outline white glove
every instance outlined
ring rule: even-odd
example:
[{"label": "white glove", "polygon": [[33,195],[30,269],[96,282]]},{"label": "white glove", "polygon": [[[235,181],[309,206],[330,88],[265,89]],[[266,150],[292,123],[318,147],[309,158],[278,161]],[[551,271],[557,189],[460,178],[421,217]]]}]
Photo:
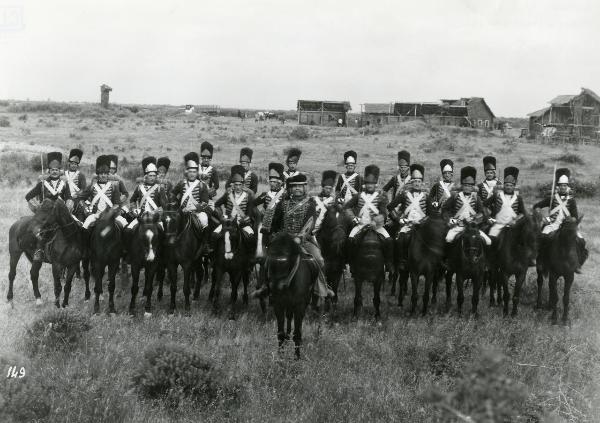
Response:
[{"label": "white glove", "polygon": [[451,218],[449,221],[450,224],[452,225],[456,225],[458,224],[458,220],[454,218]]}]

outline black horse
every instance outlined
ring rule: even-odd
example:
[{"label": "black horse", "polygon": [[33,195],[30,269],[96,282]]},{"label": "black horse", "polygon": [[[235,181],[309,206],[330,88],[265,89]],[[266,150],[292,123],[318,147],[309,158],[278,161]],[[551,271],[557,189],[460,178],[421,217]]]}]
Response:
[{"label": "black horse", "polygon": [[476,316],[479,301],[480,289],[486,264],[486,248],[485,243],[479,232],[479,228],[477,223],[467,223],[463,233],[459,235],[451,245],[449,251],[448,264],[449,268],[446,274],[446,310],[450,311],[451,297],[452,277],[454,273],[456,274],[457,296],[457,312],[462,315],[462,307],[464,300],[464,281],[469,278],[473,283],[472,306],[471,312]]},{"label": "black horse", "polygon": [[138,293],[139,275],[142,268],[144,269],[145,282],[143,294],[145,297],[145,316],[151,315],[152,308],[151,303],[154,277],[160,260],[162,243],[163,232],[159,226],[159,214],[151,215],[145,214],[141,216],[138,224],[131,234],[128,245],[128,254],[131,267],[132,282],[131,291],[131,297],[129,309],[130,314],[135,314],[135,309],[136,297]]},{"label": "black horse", "polygon": [[114,295],[116,282],[115,280],[121,258],[123,254],[123,229],[119,227],[115,221],[116,217],[120,215],[120,208],[117,206],[108,208],[101,213],[92,230],[90,241],[90,247],[91,251],[90,260],[95,284],[94,287],[95,298],[94,305],[94,314],[99,313],[99,308],[100,296],[103,292],[102,287],[102,281],[106,268],[108,268],[109,294],[109,300],[108,313],[116,313],[114,302]]},{"label": "black horse", "polygon": [[229,318],[235,319],[236,306],[238,295],[238,288],[240,281],[243,281],[244,288],[243,299],[244,306],[248,304],[248,285],[249,279],[247,275],[250,263],[250,255],[248,247],[242,236],[242,230],[235,219],[224,219],[222,222],[222,229],[214,252],[213,277],[211,289],[209,297],[212,301],[214,310],[218,312],[221,289],[225,273],[229,275],[231,286],[230,306],[231,308]]},{"label": "black horse", "polygon": [[331,304],[335,307],[338,301],[338,293],[339,283],[345,267],[346,247],[346,243],[349,226],[349,222],[345,213],[340,212],[339,207],[334,205],[327,208],[319,231],[317,235],[317,241],[321,248],[321,252],[325,263],[324,272],[327,282],[335,296],[331,299],[327,298],[325,305],[327,311]]},{"label": "black horse", "polygon": [[[430,290],[438,275],[444,252],[444,248],[445,224],[441,217],[433,216],[427,218],[422,222],[413,228],[408,248],[408,268],[410,272],[411,286],[411,314],[414,314],[416,310],[418,293],[418,283],[421,275],[425,277],[425,288],[422,299],[423,303],[422,315],[426,315],[429,301],[429,296]],[[399,304],[401,304],[405,287],[400,283],[400,290],[398,298]]]},{"label": "black horse", "polygon": [[513,296],[512,316],[516,316],[522,287],[525,281],[529,264],[535,257],[537,252],[537,238],[536,225],[530,216],[522,216],[512,225],[508,225],[502,230],[494,244],[493,249],[494,253],[490,261],[492,266],[491,273],[497,275],[498,284],[490,284],[490,304],[494,303],[496,291],[498,302],[503,298],[503,314],[508,316],[509,298],[508,282],[511,275],[515,275],[515,286]]},{"label": "black horse", "polygon": [[575,270],[585,261],[586,256],[581,259],[577,249],[582,247],[578,245],[578,226],[582,218],[577,219],[567,216],[558,230],[547,239],[541,242],[537,260],[537,308],[541,307],[541,299],[544,280],[544,276],[548,277],[549,281],[550,307],[552,311],[551,320],[554,325],[558,320],[557,304],[558,300],[558,289],[557,285],[558,279],[562,276],[564,280],[563,303],[563,311],[562,320],[563,324],[567,324],[569,313],[570,291],[573,283]]},{"label": "black horse", "polygon": [[301,248],[291,235],[283,232],[274,236],[271,240],[267,256],[266,263],[268,278],[271,287],[272,303],[277,321],[277,334],[280,351],[285,341],[289,339],[291,331],[292,319],[294,323],[293,339],[295,346],[295,357],[300,359],[300,350],[302,338],[302,325],[306,309],[311,300],[311,294],[313,286],[318,276],[318,269],[311,260],[303,260],[301,252]]},{"label": "black horse", "polygon": [[354,316],[358,316],[359,311],[362,307],[362,286],[363,282],[372,282],[374,287],[374,292],[373,303],[375,310],[375,318],[380,319],[380,292],[384,277],[384,262],[383,243],[378,234],[371,228],[367,228],[357,235],[352,247],[354,251],[350,260],[350,264],[355,286],[354,309]]},{"label": "black horse", "polygon": [[[185,311],[190,311],[190,297],[194,280],[195,273],[198,267],[199,252],[201,245],[201,237],[194,226],[193,217],[190,213],[186,213],[176,210],[172,210],[163,212],[163,222],[165,231],[164,244],[164,255],[167,267],[170,285],[170,290],[171,296],[169,310],[170,314],[174,313],[176,306],[177,278],[177,269],[180,264],[182,268],[184,276],[184,282],[183,289],[185,300]],[[162,286],[159,286],[159,294],[161,296]]]}]

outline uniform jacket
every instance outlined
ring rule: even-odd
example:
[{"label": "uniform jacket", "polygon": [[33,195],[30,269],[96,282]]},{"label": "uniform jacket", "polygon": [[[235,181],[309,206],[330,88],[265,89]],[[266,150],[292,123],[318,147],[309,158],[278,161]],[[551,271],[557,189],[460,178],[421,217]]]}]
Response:
[{"label": "uniform jacket", "polygon": [[[295,235],[299,234],[310,219],[313,218],[313,226],[317,216],[315,203],[312,197],[305,196],[302,200],[297,200],[293,198],[289,198],[279,202],[275,208],[274,214],[271,227],[271,232],[275,233],[283,231]],[[312,227],[307,230],[312,230]]]},{"label": "uniform jacket", "polygon": [[346,195],[346,192],[348,189],[344,184],[343,178],[345,177],[349,179],[352,178],[348,183],[356,192],[355,193],[351,193],[350,197],[362,191],[363,183],[363,177],[355,172],[349,175],[345,173],[338,176],[335,188],[338,198],[344,199]]},{"label": "uniform jacket", "polygon": [[40,181],[26,194],[25,199],[28,201],[34,198],[41,202],[46,198],[53,200],[60,198],[64,200],[71,199],[70,191],[66,182],[60,178],[55,180],[53,180],[48,177],[42,181]]},{"label": "uniform jacket", "polygon": [[[351,217],[362,217],[363,213],[369,213],[370,217],[373,217],[377,215],[382,215],[384,219],[387,217],[387,210],[388,200],[387,196],[380,191],[375,191],[371,194],[369,194],[364,191],[355,195],[349,201],[344,204],[344,208],[348,210]],[[368,199],[372,199],[371,203],[375,208],[365,207]]]},{"label": "uniform jacket", "polygon": [[[94,214],[109,207],[119,205],[121,204],[120,197],[121,195],[117,185],[119,185],[117,181],[109,181],[103,184],[99,184],[96,180],[84,190],[80,191],[78,195],[78,198],[84,201],[89,202],[90,212]],[[106,188],[104,195],[106,196],[110,203],[106,203],[105,199],[99,193]]]},{"label": "uniform jacket", "polygon": [[[183,210],[191,199],[186,194],[188,187],[195,183],[195,181],[190,182],[186,180],[182,180],[174,186],[171,192],[171,196],[170,203],[176,202],[182,210]],[[205,183],[197,179],[198,182],[192,190],[191,197],[196,204],[196,211],[204,211],[208,205],[209,197],[208,188]]]},{"label": "uniform jacket", "polygon": [[150,204],[146,204],[147,202],[142,191],[142,187],[147,192],[148,196],[155,204],[157,208],[165,208],[168,202],[166,193],[163,188],[162,184],[156,183],[152,185],[146,184],[145,183],[137,186],[134,191],[130,199],[130,204],[135,204],[136,202],[140,202],[139,206],[140,210],[145,211],[155,211]]},{"label": "uniform jacket", "polygon": [[401,192],[405,185],[409,182],[411,178],[409,173],[404,179],[399,173],[393,176],[392,176],[390,180],[383,186],[383,191],[386,193],[391,190],[391,196],[393,200],[397,195]]}]

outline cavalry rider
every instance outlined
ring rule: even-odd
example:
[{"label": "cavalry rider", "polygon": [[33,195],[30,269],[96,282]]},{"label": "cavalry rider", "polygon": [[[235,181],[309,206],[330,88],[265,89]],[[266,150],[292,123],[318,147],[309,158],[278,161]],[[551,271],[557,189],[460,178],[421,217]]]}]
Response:
[{"label": "cavalry rider", "polygon": [[504,169],[504,181],[502,189],[498,188],[482,203],[491,211],[490,223],[493,224],[488,233],[489,237],[493,240],[497,238],[504,227],[512,223],[527,214],[522,196],[515,190],[520,169],[510,166]]},{"label": "cavalry rider", "polygon": [[[167,195],[162,185],[158,183],[157,178],[158,173],[157,160],[153,155],[142,159],[142,167],[144,174],[144,180],[135,189],[130,199],[130,204],[135,204],[134,214],[135,218],[131,222],[126,228],[126,233],[133,230],[138,226],[139,220],[144,214],[148,214],[152,215],[156,213],[160,214],[167,205]],[[162,222],[159,222],[159,225],[162,229]]]},{"label": "cavalry rider", "polygon": [[353,196],[354,197],[343,205],[347,210],[355,225],[352,229],[349,235],[349,240],[351,244],[356,243],[356,238],[360,231],[367,226],[371,226],[383,239],[383,250],[388,271],[393,271],[393,241],[386,229],[383,227],[387,214],[387,208],[388,200],[386,195],[376,189],[380,171],[376,165],[370,165],[365,167],[364,186],[365,190]]},{"label": "cavalry rider", "polygon": [[83,211],[80,207],[80,202],[76,200],[79,192],[87,187],[86,179],[83,173],[80,172],[79,167],[83,154],[81,149],[74,148],[70,151],[68,160],[67,169],[65,170],[64,177],[69,189],[71,197],[74,201],[74,207],[73,212],[75,215],[82,216]]},{"label": "cavalry rider", "polygon": [[171,195],[170,203],[177,202],[180,208],[183,212],[192,216],[192,221],[195,227],[201,229],[202,237],[203,253],[207,253],[209,249],[208,243],[206,239],[207,228],[209,224],[209,220],[208,213],[211,211],[208,205],[209,199],[209,191],[207,185],[198,178],[199,158],[197,152],[189,152],[184,157],[184,161],[186,169],[185,176],[186,179],[181,181],[174,186]]},{"label": "cavalry rider", "polygon": [[337,181],[335,189],[336,193],[342,204],[350,200],[351,198],[362,190],[363,182],[362,177],[355,171],[357,159],[357,153],[351,150],[344,153],[344,161],[346,169],[345,174],[341,174]]},{"label": "cavalry rider", "polygon": [[496,158],[492,156],[485,156],[483,159],[485,178],[482,182],[478,184],[478,195],[481,200],[484,201],[493,194],[494,189],[499,183],[496,174]]},{"label": "cavalry rider", "polygon": [[431,189],[429,196],[432,208],[431,212],[440,214],[444,203],[451,197],[451,194],[454,189],[453,174],[453,161],[446,158],[440,161],[440,167],[442,175],[442,179],[435,184]]},{"label": "cavalry rider", "polygon": [[157,181],[161,186],[165,193],[167,200],[170,198],[173,186],[172,182],[167,179],[167,174],[169,170],[171,162],[168,157],[159,157],[156,164],[157,168],[158,175],[157,177]]},{"label": "cavalry rider", "polygon": [[[83,224],[83,228],[90,229],[103,211],[114,206],[120,205],[122,197],[118,188],[118,182],[114,180],[109,180],[109,175],[111,159],[108,156],[102,155],[96,159],[96,176],[90,186],[79,192],[78,197],[86,203],[88,216]],[[115,220],[122,229],[128,224],[125,218],[119,215]]]},{"label": "cavalry rider", "polygon": [[[223,215],[227,218],[235,219],[241,228],[244,241],[251,254],[254,253],[253,249],[255,245],[255,233],[253,228],[254,198],[253,192],[244,186],[244,179],[245,169],[240,165],[234,165],[231,169],[231,175],[229,180],[231,189],[224,193],[215,203],[215,207],[217,211],[221,211],[222,206],[224,209]],[[223,226],[219,225],[214,231],[213,242],[219,237]]]},{"label": "cavalry rider", "polygon": [[[47,155],[48,177],[40,181],[26,194],[25,198],[31,209],[36,215],[42,202],[46,199],[54,201],[60,198],[65,201],[70,211],[73,207],[70,191],[67,183],[60,178],[62,157],[62,153],[58,152],[49,152]],[[35,226],[33,228],[36,241],[36,249],[32,260],[40,263],[43,259],[43,250],[46,243],[52,237],[48,234],[44,237],[42,230],[46,223],[42,223],[41,227]]]},{"label": "cavalry rider", "polygon": [[394,199],[402,190],[407,183],[411,180],[410,171],[410,162],[411,156],[409,152],[405,150],[397,152],[398,170],[398,174],[393,176],[383,187],[383,192],[387,194],[387,192],[391,190],[392,195],[391,198]]},{"label": "cavalry rider", "polygon": [[249,148],[245,147],[240,150],[240,158],[239,162],[241,166],[244,170],[243,178],[243,183],[244,187],[250,190],[255,195],[257,191],[258,187],[258,177],[250,168],[251,163],[253,154],[253,150]]},{"label": "cavalry rider", "polygon": [[[574,197],[570,193],[570,178],[571,174],[569,168],[558,168],[555,175],[556,190],[553,194],[552,201],[548,198],[540,201],[533,206],[534,210],[538,210],[542,208],[549,207],[549,216],[544,219],[544,225],[542,229],[541,242],[543,244],[547,243],[550,238],[560,227],[565,218],[571,217],[578,220],[578,208]],[[582,234],[577,232],[577,252],[579,259],[579,266],[576,272],[580,273],[580,267],[587,258],[588,254]]]},{"label": "cavalry rider", "polygon": [[[289,197],[279,202],[275,208],[271,229],[271,233],[285,232],[296,237],[304,253],[312,256],[319,268],[319,274],[313,291],[315,295],[322,297],[333,296],[333,293],[327,285],[323,271],[324,265],[324,261],[317,243],[311,233],[316,217],[316,206],[313,198],[306,194],[307,177],[303,173],[287,178],[286,183],[287,190]],[[256,296],[262,296],[269,288],[265,285],[260,288],[253,294]]]},{"label": "cavalry rider", "polygon": [[273,215],[276,206],[283,198],[285,194],[285,189],[283,186],[283,180],[284,164],[272,162],[268,165],[270,191],[264,192],[256,198],[254,203],[258,211],[262,213],[262,221],[261,226],[264,230],[260,232],[270,232]]},{"label": "cavalry rider", "polygon": [[313,197],[316,205],[317,218],[312,232],[315,236],[319,231],[328,208],[336,203],[334,192],[334,186],[337,176],[337,172],[334,170],[325,170],[322,174],[321,184],[322,188],[320,194]]},{"label": "cavalry rider", "polygon": [[129,193],[125,185],[122,177],[117,174],[118,168],[118,155],[109,155],[107,156],[110,161],[109,176],[109,180],[118,182],[118,190],[121,197],[120,200],[122,205],[126,202],[129,196]]},{"label": "cavalry rider", "polygon": [[300,149],[294,148],[290,148],[288,152],[286,160],[287,170],[283,172],[284,179],[284,183],[289,177],[293,177],[301,174],[297,169],[298,162],[300,158],[302,153]]},{"label": "cavalry rider", "polygon": [[392,200],[387,207],[393,218],[399,223],[400,227],[398,238],[400,243],[402,255],[399,265],[400,270],[407,270],[408,250],[410,239],[414,225],[421,223],[429,213],[428,208],[428,198],[426,190],[422,188],[424,176],[424,167],[419,164],[412,164],[410,167],[411,181],[403,191]]},{"label": "cavalry rider", "polygon": [[199,168],[199,179],[207,185],[209,194],[209,205],[214,209],[214,197],[216,196],[219,185],[219,181],[217,171],[211,164],[213,156],[213,145],[207,141],[201,142],[200,153],[201,164]]},{"label": "cavalry rider", "polygon": [[[476,171],[475,167],[467,166],[461,169],[461,182],[460,189],[451,196],[445,203],[442,210],[442,214],[448,223],[450,228],[446,236],[446,243],[452,243],[455,238],[465,230],[464,224],[473,221],[476,215],[484,213],[483,205],[475,190]],[[491,240],[481,229],[479,232],[487,246],[491,245]]]}]

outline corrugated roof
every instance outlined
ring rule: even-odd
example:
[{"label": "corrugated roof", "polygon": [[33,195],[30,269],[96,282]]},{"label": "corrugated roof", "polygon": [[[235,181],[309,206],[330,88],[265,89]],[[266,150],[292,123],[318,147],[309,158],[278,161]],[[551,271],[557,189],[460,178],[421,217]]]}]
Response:
[{"label": "corrugated roof", "polygon": [[527,116],[534,117],[539,117],[545,114],[549,109],[549,107],[547,107],[533,112],[528,114]]},{"label": "corrugated roof", "polygon": [[587,94],[589,95],[597,101],[600,102],[600,96],[599,96],[594,92],[591,90],[586,88],[582,88],[582,94]]},{"label": "corrugated roof", "polygon": [[573,98],[577,97],[577,95],[559,95],[553,99],[549,101],[550,104],[555,105],[561,105],[569,103]]},{"label": "corrugated roof", "polygon": [[392,104],[390,103],[365,103],[364,106],[364,113],[379,114],[391,114],[392,110]]}]

